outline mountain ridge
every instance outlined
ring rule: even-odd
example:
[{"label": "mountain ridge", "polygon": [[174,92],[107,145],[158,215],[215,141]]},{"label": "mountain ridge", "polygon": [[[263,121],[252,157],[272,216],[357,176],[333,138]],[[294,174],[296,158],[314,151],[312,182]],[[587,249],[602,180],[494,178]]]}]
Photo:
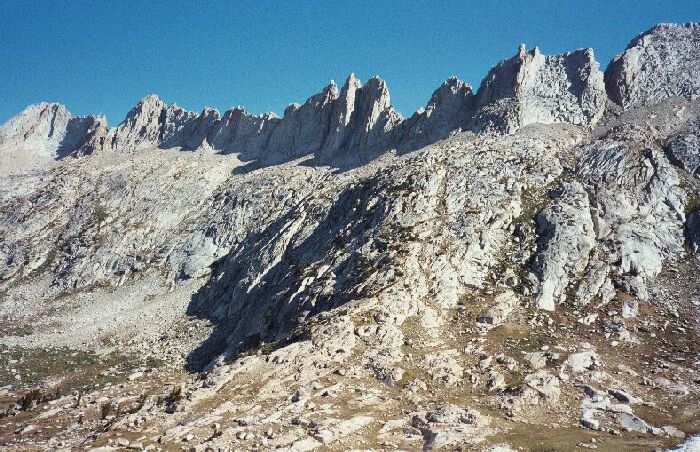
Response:
[{"label": "mountain ridge", "polygon": [[[604,75],[590,48],[551,56],[542,55],[537,47],[529,51],[522,44],[514,57],[501,61],[488,72],[475,94],[469,84],[453,77],[448,78],[433,94],[426,107],[405,119],[392,108],[387,84],[376,75],[363,84],[351,73],[339,93],[333,80],[319,93],[312,95],[302,104],[290,104],[280,119],[271,113],[252,115],[237,106],[222,113],[205,106],[199,114],[164,102],[155,93],[145,96],[116,127],[108,128],[105,119],[92,116],[73,119],[90,123],[81,135],[56,147],[55,158],[113,150],[132,151],[141,147],[179,147],[192,150],[204,145],[225,153],[234,152],[260,159],[272,155],[290,157],[311,154],[331,159],[338,154],[364,161],[377,153],[392,149],[413,149],[446,137],[452,130],[493,131],[507,134],[531,123],[565,123],[593,125],[600,120],[610,99],[624,108],[631,105],[622,98],[620,91],[639,83],[632,74],[641,69],[628,62],[643,42],[666,42],[700,34],[698,24],[659,24],[634,38],[622,54],[612,60]],[[0,144],[11,140],[11,125],[30,115],[36,106],[30,106],[0,128]],[[662,96],[651,93],[642,94],[656,101],[668,95],[695,96],[700,86],[691,85],[673,88]],[[687,49],[674,54],[675,60],[692,59]],[[58,108],[71,119],[70,113],[61,104],[50,104]],[[238,119],[234,124],[229,123],[234,116]],[[554,87],[560,90],[555,94],[550,90]],[[448,86],[459,87],[451,92]]]}]

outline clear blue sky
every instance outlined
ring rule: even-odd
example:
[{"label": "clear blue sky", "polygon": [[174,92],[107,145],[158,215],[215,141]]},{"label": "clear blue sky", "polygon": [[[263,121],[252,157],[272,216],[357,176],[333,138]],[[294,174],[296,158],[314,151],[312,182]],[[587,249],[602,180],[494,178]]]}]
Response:
[{"label": "clear blue sky", "polygon": [[592,46],[602,67],[636,35],[656,23],[700,21],[700,0],[656,1],[566,1],[378,1],[306,2],[260,1],[217,2],[177,1],[57,1],[5,0],[0,3],[0,123],[5,121],[29,104],[44,100],[64,103],[73,114],[106,113],[110,125],[116,125],[140,98],[151,92],[194,111],[210,105],[222,111],[233,105],[242,105],[252,112],[274,111],[280,114],[289,102],[302,102],[333,78],[340,84],[352,70],[364,81],[376,73],[387,81],[395,107],[406,116],[425,103],[435,88],[450,75],[456,75],[476,88],[489,68],[502,59],[514,55],[520,42],[539,47],[546,53],[557,53]]}]

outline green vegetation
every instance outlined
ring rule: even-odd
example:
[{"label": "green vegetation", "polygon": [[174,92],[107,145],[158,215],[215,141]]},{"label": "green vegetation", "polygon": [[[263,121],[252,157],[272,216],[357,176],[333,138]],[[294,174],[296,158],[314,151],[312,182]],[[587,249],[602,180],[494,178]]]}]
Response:
[{"label": "green vegetation", "polygon": [[[20,411],[27,411],[38,405],[57,399],[61,397],[61,392],[59,387],[46,391],[36,388],[32,389],[19,398],[13,405]],[[7,415],[8,411],[5,411],[1,414]]]},{"label": "green vegetation", "polygon": [[697,209],[700,209],[700,197],[692,197],[690,198],[689,198],[685,207],[685,213],[688,214],[693,211]]},{"label": "green vegetation", "polygon": [[30,273],[30,277],[37,277],[42,275],[45,271],[49,269],[51,265],[55,260],[58,254],[56,249],[51,249],[44,260],[40,266],[35,269]]},{"label": "green vegetation", "polygon": [[35,403],[39,404],[42,398],[42,395],[39,389],[33,389],[26,394],[21,397],[17,402],[18,407],[22,411],[26,411],[30,409]]},{"label": "green vegetation", "polygon": [[169,394],[165,397],[164,401],[167,405],[171,405],[183,399],[182,391],[182,387],[178,385],[172,388]]},{"label": "green vegetation", "polygon": [[272,341],[270,342],[262,342],[258,349],[259,352],[263,355],[268,355],[280,348],[284,345],[283,341]]},{"label": "green vegetation", "polygon": [[96,222],[100,223],[104,221],[109,215],[105,207],[99,204],[95,207],[94,212]]},{"label": "green vegetation", "polygon": [[[61,376],[61,385],[54,390],[65,394],[74,391],[84,392],[105,384],[118,382],[124,380],[124,375],[140,367],[161,367],[164,362],[151,358],[144,358],[140,356],[112,353],[100,356],[96,353],[76,350],[65,347],[60,347],[49,349],[35,349],[0,345],[0,360],[6,364],[0,367],[0,386],[20,387],[27,387],[38,386],[53,377]],[[36,400],[37,394],[27,395],[30,400]],[[47,393],[40,393],[40,397],[46,397]]]},{"label": "green vegetation", "polygon": [[549,193],[549,187],[545,187],[544,189],[537,189],[531,188],[523,190],[521,196],[521,207],[522,211],[520,215],[512,221],[516,225],[520,224],[523,225],[534,221],[537,214],[550,200]]}]

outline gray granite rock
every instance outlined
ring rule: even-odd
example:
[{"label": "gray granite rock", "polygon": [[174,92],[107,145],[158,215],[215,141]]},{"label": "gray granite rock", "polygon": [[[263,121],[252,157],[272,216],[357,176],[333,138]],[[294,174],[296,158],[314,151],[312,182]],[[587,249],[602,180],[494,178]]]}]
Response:
[{"label": "gray granite rock", "polygon": [[601,118],[605,108],[606,96],[602,73],[591,49],[584,49],[562,55],[544,56],[537,47],[528,52],[522,44],[517,55],[500,63],[490,71],[481,83],[475,102],[476,111],[471,127],[478,131],[495,131],[508,133],[526,125],[534,123],[550,124],[555,123],[567,123],[581,125],[593,125]]},{"label": "gray granite rock", "polygon": [[627,109],[643,105],[656,103],[663,99],[673,96],[679,96],[687,98],[696,98],[700,93],[700,78],[696,75],[700,69],[700,24],[690,23],[688,24],[659,24],[634,38],[628,45],[624,52],[616,56],[606,70],[605,79],[607,90],[610,98]]}]

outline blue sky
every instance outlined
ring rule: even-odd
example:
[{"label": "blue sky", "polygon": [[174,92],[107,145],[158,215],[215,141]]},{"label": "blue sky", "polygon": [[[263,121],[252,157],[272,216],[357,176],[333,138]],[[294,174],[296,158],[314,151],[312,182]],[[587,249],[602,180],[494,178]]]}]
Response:
[{"label": "blue sky", "polygon": [[224,2],[162,1],[25,1],[3,0],[0,6],[0,123],[5,121],[29,104],[44,100],[64,103],[73,114],[105,113],[111,125],[116,125],[140,98],[151,92],[194,111],[208,105],[222,110],[240,104],[252,112],[274,111],[281,114],[288,103],[302,102],[334,78],[340,85],[352,70],[364,81],[376,74],[387,80],[395,107],[406,116],[425,103],[436,86],[453,74],[477,87],[491,65],[514,54],[520,42],[539,47],[546,53],[558,53],[591,46],[603,68],[638,33],[656,23],[700,21],[700,0],[656,1],[444,1],[411,1],[275,2],[253,1]]}]

